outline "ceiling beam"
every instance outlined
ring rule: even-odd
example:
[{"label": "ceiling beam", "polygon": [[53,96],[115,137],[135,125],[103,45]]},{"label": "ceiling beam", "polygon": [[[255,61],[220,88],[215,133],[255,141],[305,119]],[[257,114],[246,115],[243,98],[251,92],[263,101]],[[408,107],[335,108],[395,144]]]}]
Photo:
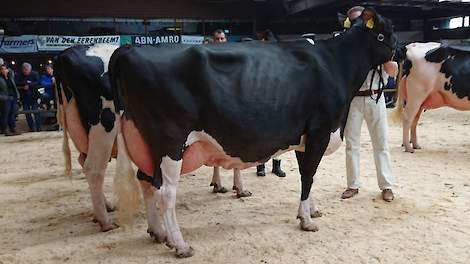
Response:
[{"label": "ceiling beam", "polygon": [[284,0],[285,6],[287,10],[287,15],[292,15],[306,10],[309,9],[318,7],[332,3],[337,2],[337,0]]}]

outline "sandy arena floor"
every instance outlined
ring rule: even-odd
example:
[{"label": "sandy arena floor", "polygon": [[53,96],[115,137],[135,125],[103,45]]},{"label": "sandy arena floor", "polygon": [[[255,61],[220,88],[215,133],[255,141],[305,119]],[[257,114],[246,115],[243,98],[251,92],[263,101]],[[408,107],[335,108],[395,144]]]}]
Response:
[{"label": "sandy arena floor", "polygon": [[[447,108],[426,112],[422,117],[418,132],[423,149],[414,154],[403,153],[401,149],[401,127],[391,124],[390,140],[393,169],[396,180],[396,200],[388,204],[380,199],[367,129],[363,128],[362,158],[361,162],[363,186],[358,196],[346,201],[339,199],[346,182],[345,173],[344,146],[336,153],[322,160],[312,191],[324,216],[317,221],[321,231],[314,233],[301,232],[296,217],[300,192],[300,182],[294,153],[283,154],[283,164],[287,178],[279,178],[270,173],[265,177],[255,177],[254,168],[243,172],[246,187],[254,193],[252,198],[235,199],[233,194],[212,194],[209,185],[212,169],[203,168],[181,179],[177,202],[177,216],[185,238],[195,250],[194,257],[181,260],[174,258],[174,252],[163,245],[155,244],[146,233],[146,222],[142,208],[134,230],[117,229],[107,233],[100,233],[97,225],[92,222],[91,203],[87,183],[76,160],[77,153],[74,149],[74,167],[72,179],[63,176],[63,160],[61,150],[61,132],[29,133],[14,137],[0,137],[0,263],[249,263],[470,263],[470,112],[458,112]],[[107,197],[112,197],[112,182],[115,166],[114,160],[109,167],[105,181]],[[223,171],[223,182],[226,187],[231,187],[232,175],[231,171]]]}]

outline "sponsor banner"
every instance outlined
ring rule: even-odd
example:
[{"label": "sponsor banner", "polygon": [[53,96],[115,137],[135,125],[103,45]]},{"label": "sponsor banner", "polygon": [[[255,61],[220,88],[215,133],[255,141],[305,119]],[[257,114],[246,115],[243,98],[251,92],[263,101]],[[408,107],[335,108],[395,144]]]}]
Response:
[{"label": "sponsor banner", "polygon": [[128,35],[121,35],[120,38],[120,45],[122,46],[128,44],[132,44],[132,36]]},{"label": "sponsor banner", "polygon": [[28,53],[37,52],[37,47],[36,43],[37,41],[37,36],[35,35],[24,35],[20,36],[4,36],[3,39],[0,44],[0,53]]},{"label": "sponsor banner", "polygon": [[160,35],[156,36],[131,36],[132,42],[131,44],[146,45],[156,45],[162,43],[181,43],[181,36],[179,35]]},{"label": "sponsor banner", "polygon": [[181,38],[181,43],[184,44],[202,44],[203,40],[204,40],[204,36],[200,36],[186,35],[182,35]]},{"label": "sponsor banner", "polygon": [[120,35],[95,36],[67,36],[45,35],[38,36],[37,46],[39,51],[60,51],[70,47],[74,45],[90,45],[102,43],[120,46]]}]

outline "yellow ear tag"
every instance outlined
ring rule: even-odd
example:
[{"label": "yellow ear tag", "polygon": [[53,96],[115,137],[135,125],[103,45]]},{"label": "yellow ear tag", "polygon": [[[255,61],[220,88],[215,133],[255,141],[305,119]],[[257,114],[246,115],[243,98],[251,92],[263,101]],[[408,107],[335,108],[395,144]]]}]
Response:
[{"label": "yellow ear tag", "polygon": [[368,20],[366,24],[366,27],[370,29],[373,29],[374,25],[374,22],[372,18]]},{"label": "yellow ear tag", "polygon": [[349,18],[346,18],[346,19],[343,24],[343,27],[346,28],[350,28],[351,26],[351,20],[350,22]]}]

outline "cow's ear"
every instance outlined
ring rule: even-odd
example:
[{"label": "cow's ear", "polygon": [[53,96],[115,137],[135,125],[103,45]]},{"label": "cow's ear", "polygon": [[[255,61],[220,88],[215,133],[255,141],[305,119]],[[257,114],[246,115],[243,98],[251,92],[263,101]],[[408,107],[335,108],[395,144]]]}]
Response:
[{"label": "cow's ear", "polygon": [[373,29],[377,23],[378,17],[376,10],[372,8],[365,8],[363,11],[361,16],[363,20],[364,26],[370,29]]},{"label": "cow's ear", "polygon": [[337,13],[338,21],[341,26],[341,27],[346,28],[350,28],[351,26],[351,22],[346,15],[345,15],[341,13]]}]

